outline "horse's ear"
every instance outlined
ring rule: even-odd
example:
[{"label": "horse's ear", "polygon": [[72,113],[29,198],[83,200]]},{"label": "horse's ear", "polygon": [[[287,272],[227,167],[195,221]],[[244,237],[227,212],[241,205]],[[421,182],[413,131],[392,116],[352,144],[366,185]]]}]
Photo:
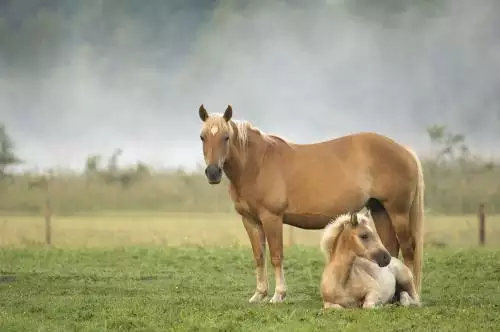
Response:
[{"label": "horse's ear", "polygon": [[231,120],[232,116],[232,109],[231,105],[228,105],[224,113],[223,117],[226,122],[229,122],[227,121]]},{"label": "horse's ear", "polygon": [[351,216],[350,221],[351,225],[356,226],[358,225],[358,222],[357,213],[351,213]]},{"label": "horse's ear", "polygon": [[199,108],[199,116],[202,121],[205,122],[208,117],[208,113],[203,104],[201,104],[201,106]]}]

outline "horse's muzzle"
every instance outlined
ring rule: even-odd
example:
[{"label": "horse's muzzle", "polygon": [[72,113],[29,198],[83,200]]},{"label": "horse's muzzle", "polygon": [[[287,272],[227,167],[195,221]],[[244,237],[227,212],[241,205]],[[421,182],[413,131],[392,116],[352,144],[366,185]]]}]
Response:
[{"label": "horse's muzzle", "polygon": [[386,250],[378,250],[373,256],[373,258],[377,264],[381,267],[385,267],[385,266],[389,265],[390,262],[392,257],[391,256]]},{"label": "horse's muzzle", "polygon": [[218,184],[221,182],[222,176],[222,169],[217,165],[211,164],[207,166],[205,170],[205,174],[210,184]]}]

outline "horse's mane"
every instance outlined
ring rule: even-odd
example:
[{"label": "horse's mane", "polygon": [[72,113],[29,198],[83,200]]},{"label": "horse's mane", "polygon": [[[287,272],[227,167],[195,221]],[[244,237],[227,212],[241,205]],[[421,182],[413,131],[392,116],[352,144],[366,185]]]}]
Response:
[{"label": "horse's mane", "polygon": [[276,143],[276,141],[280,141],[285,144],[290,145],[291,141],[288,140],[279,135],[266,133],[260,129],[256,127],[248,121],[244,120],[231,120],[235,125],[237,129],[238,133],[238,137],[239,143],[242,148],[246,147],[248,143],[248,135],[249,131],[253,131],[258,133],[264,140],[270,143]]},{"label": "horse's mane", "polygon": [[232,119],[228,122],[223,118],[223,114],[218,113],[214,113],[204,122],[204,128],[209,129],[215,127],[228,132],[231,137],[237,137],[237,142],[241,152],[245,155],[249,139],[249,132],[253,131],[259,134],[262,139],[271,144],[275,144],[279,141],[290,146],[291,142],[280,136],[268,134],[253,125],[249,121],[243,120],[236,120]]},{"label": "horse's mane", "polygon": [[329,224],[324,228],[321,239],[320,244],[320,248],[328,262],[331,256],[331,252],[334,244],[337,239],[343,230],[346,223],[350,221],[351,217],[354,213],[357,214],[357,218],[360,223],[368,222],[369,223],[374,221],[371,215],[371,212],[365,205],[362,209],[356,212],[348,212],[341,214],[335,218],[330,220]]},{"label": "horse's mane", "polygon": [[324,229],[322,235],[320,242],[320,248],[326,259],[329,260],[331,253],[332,248],[334,243],[344,228],[344,225],[349,221],[351,217],[351,213],[344,213],[333,219],[329,223]]}]

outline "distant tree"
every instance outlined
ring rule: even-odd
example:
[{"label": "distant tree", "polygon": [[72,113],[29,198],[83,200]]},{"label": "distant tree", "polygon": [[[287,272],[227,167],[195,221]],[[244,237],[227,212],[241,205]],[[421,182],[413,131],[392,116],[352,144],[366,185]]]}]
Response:
[{"label": "distant tree", "polygon": [[84,170],[84,174],[86,178],[86,183],[87,187],[95,180],[99,178],[101,174],[100,163],[102,158],[100,155],[92,154],[94,155],[89,155],[86,159]]},{"label": "distant tree", "polygon": [[466,143],[466,139],[465,135],[458,133],[453,133],[447,130],[446,125],[433,125],[427,128],[427,134],[436,150],[436,158],[438,163],[449,161],[454,161],[461,160],[468,157],[470,153],[469,149]]},{"label": "distant tree", "polygon": [[99,155],[89,155],[86,160],[84,173],[85,172],[87,174],[94,174],[98,172],[99,170],[100,160],[101,162],[102,157]]},{"label": "distant tree", "polygon": [[23,161],[15,154],[14,149],[14,144],[6,129],[4,124],[0,124],[0,181],[3,181],[5,178],[10,177],[6,172],[8,167],[21,163]]},{"label": "distant tree", "polygon": [[108,164],[108,172],[113,173],[117,172],[118,170],[118,158],[122,155],[123,151],[122,149],[118,148],[119,149],[115,149],[115,150],[110,158],[109,157]]},{"label": "distant tree", "polygon": [[86,160],[84,173],[87,179],[87,187],[93,181],[99,179],[108,184],[114,184],[119,183],[123,188],[128,187],[135,182],[151,174],[149,166],[142,162],[138,161],[135,167],[133,168],[120,169],[118,162],[118,157],[123,154],[123,149],[117,148],[108,160],[107,168],[100,167],[101,155],[89,155]]}]

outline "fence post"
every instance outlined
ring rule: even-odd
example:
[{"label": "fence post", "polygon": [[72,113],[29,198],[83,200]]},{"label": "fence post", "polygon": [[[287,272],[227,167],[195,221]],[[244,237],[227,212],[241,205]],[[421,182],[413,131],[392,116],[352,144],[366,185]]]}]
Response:
[{"label": "fence post", "polygon": [[47,191],[47,194],[45,202],[45,209],[44,213],[45,217],[45,239],[46,245],[50,246],[51,245],[52,233],[51,220],[52,214],[50,198]]},{"label": "fence post", "polygon": [[52,179],[52,174],[50,174],[50,177],[44,176],[39,177],[33,180],[29,181],[28,186],[28,191],[37,188],[43,190],[45,196],[44,198],[44,202],[43,206],[45,223],[45,241],[46,245],[51,245],[52,241],[52,231],[51,222],[52,212],[50,196],[49,184]]},{"label": "fence post", "polygon": [[479,228],[478,226],[479,232],[479,244],[480,246],[484,246],[485,244],[485,219],[484,204],[480,204],[479,207],[478,212],[478,216]]}]

